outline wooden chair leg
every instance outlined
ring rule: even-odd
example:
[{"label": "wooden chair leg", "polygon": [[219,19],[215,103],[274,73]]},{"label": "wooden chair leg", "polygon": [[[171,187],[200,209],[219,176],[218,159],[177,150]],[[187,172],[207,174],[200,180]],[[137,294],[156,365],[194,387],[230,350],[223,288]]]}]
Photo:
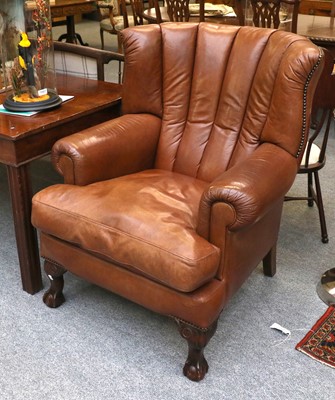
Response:
[{"label": "wooden chair leg", "polygon": [[264,275],[271,277],[272,277],[275,275],[276,271],[276,243],[270,250],[267,254],[263,259],[263,269]]},{"label": "wooden chair leg", "polygon": [[103,29],[100,29],[100,33],[101,45],[101,49],[104,50],[104,33]]},{"label": "wooden chair leg", "polygon": [[312,173],[308,173],[307,176],[307,187],[308,195],[307,193],[308,199],[308,206],[311,207],[314,205],[314,200],[313,179],[313,175]]},{"label": "wooden chair leg", "polygon": [[64,282],[63,275],[67,271],[61,267],[46,260],[44,264],[44,269],[49,278],[50,282],[50,287],[48,291],[46,291],[43,297],[43,301],[48,307],[52,308],[56,308],[63,304],[65,300],[63,293]]},{"label": "wooden chair leg", "polygon": [[[123,54],[123,46],[120,34],[118,32],[117,36],[118,48],[118,52],[119,54]],[[122,63],[123,62],[119,61],[118,79],[118,83],[122,84]]]},{"label": "wooden chair leg", "polygon": [[123,46],[121,37],[119,33],[117,35],[118,51],[119,54],[123,54]]},{"label": "wooden chair leg", "polygon": [[203,379],[205,375],[208,371],[208,364],[204,356],[204,349],[207,344],[216,331],[217,327],[217,320],[210,326],[206,329],[202,329],[195,326],[179,319],[175,317],[175,320],[177,323],[179,331],[182,337],[187,340],[189,350],[187,359],[185,364],[183,370],[184,375],[189,379],[193,381],[199,381]]},{"label": "wooden chair leg", "polygon": [[328,243],[329,240],[327,231],[326,222],[323,203],[322,196],[321,187],[318,173],[316,170],[314,173],[315,188],[316,194],[316,201],[319,213],[319,217],[321,229],[321,239],[323,243]]}]

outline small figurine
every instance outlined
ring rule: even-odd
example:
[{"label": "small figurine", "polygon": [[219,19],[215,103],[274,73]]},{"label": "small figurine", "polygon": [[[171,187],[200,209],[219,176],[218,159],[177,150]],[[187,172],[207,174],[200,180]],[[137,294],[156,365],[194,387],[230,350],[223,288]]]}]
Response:
[{"label": "small figurine", "polygon": [[19,62],[24,74],[27,84],[29,90],[30,96],[34,98],[39,97],[36,87],[34,64],[34,57],[32,52],[31,43],[26,33],[22,32],[21,35],[21,39],[18,45],[19,57]]}]

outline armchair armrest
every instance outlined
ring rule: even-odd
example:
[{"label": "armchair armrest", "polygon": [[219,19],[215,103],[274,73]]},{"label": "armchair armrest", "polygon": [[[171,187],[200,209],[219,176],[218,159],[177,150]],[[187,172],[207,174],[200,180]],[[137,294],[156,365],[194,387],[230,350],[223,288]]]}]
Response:
[{"label": "armchair armrest", "polygon": [[112,12],[114,8],[114,5],[111,3],[106,2],[102,1],[98,1],[97,6],[98,9],[103,10],[109,10],[108,13]]},{"label": "armchair armrest", "polygon": [[118,5],[117,1],[114,1],[110,3],[108,2],[100,1],[97,3],[97,7],[100,12],[100,19],[102,20],[106,18],[109,18],[111,23],[114,28],[115,25],[114,16],[119,14],[119,11],[117,5]]},{"label": "armchair armrest", "polygon": [[125,115],[61,139],[54,144],[52,151],[52,161],[56,169],[64,178],[65,183],[80,185],[86,185],[94,182],[113,178],[153,167],[161,124],[161,120],[157,117],[147,114]]},{"label": "armchair armrest", "polygon": [[103,50],[91,47],[85,46],[81,46],[81,47],[76,44],[66,42],[54,41],[53,44],[55,51],[66,52],[76,54],[80,56],[92,58],[97,59],[101,63],[106,64],[114,60],[120,61],[124,61],[124,56],[123,54],[111,51]]},{"label": "armchair armrest", "polygon": [[258,221],[276,204],[284,197],[294,181],[298,167],[297,159],[280,147],[269,143],[264,143],[256,149],[252,155],[240,163],[225,172],[216,180],[211,183],[203,194],[199,207],[199,217],[197,231],[202,236],[209,239],[211,231],[211,219],[215,220],[216,204],[220,203],[225,207],[220,207],[221,217],[217,218],[218,221],[224,221],[224,226],[235,231]]}]

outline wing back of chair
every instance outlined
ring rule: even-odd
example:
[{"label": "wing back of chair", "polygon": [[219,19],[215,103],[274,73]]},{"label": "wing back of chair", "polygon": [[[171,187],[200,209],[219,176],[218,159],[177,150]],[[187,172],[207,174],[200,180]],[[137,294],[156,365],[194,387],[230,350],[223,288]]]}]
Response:
[{"label": "wing back of chair", "polygon": [[[298,73],[301,65],[307,65],[313,72],[316,48],[311,44],[311,56],[302,51],[308,40],[286,32],[243,27],[185,23],[176,25],[167,23],[160,26],[152,25],[140,30],[134,29],[125,31],[123,37],[127,62],[125,72],[123,107],[124,113],[152,113],[162,118],[162,130],[156,158],[156,167],[192,176],[205,181],[211,181],[249,155],[264,141],[281,147],[295,157],[300,157],[304,147],[311,105],[311,101],[302,105],[300,92],[293,89],[309,84],[304,73]],[[294,90],[281,90],[288,86]]]}]

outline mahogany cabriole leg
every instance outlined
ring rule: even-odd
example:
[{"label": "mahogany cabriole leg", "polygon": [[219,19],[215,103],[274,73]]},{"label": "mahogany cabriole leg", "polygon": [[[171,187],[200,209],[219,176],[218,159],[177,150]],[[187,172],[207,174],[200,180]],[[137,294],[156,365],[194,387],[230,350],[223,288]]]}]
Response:
[{"label": "mahogany cabriole leg", "polygon": [[65,269],[47,260],[44,263],[44,269],[49,278],[50,282],[50,288],[44,293],[43,300],[46,305],[51,308],[56,308],[60,306],[65,300],[63,293],[64,282],[63,275],[66,271]]},{"label": "mahogany cabriole leg", "polygon": [[275,275],[276,271],[276,245],[274,245],[263,259],[263,269],[264,275],[271,277],[272,277]]},{"label": "mahogany cabriole leg", "polygon": [[217,320],[206,329],[197,327],[191,324],[176,318],[174,318],[177,323],[179,331],[182,337],[187,340],[189,350],[187,359],[183,369],[184,376],[193,381],[199,381],[203,379],[208,370],[208,364],[204,356],[204,349],[207,344],[216,331],[217,327]]}]

